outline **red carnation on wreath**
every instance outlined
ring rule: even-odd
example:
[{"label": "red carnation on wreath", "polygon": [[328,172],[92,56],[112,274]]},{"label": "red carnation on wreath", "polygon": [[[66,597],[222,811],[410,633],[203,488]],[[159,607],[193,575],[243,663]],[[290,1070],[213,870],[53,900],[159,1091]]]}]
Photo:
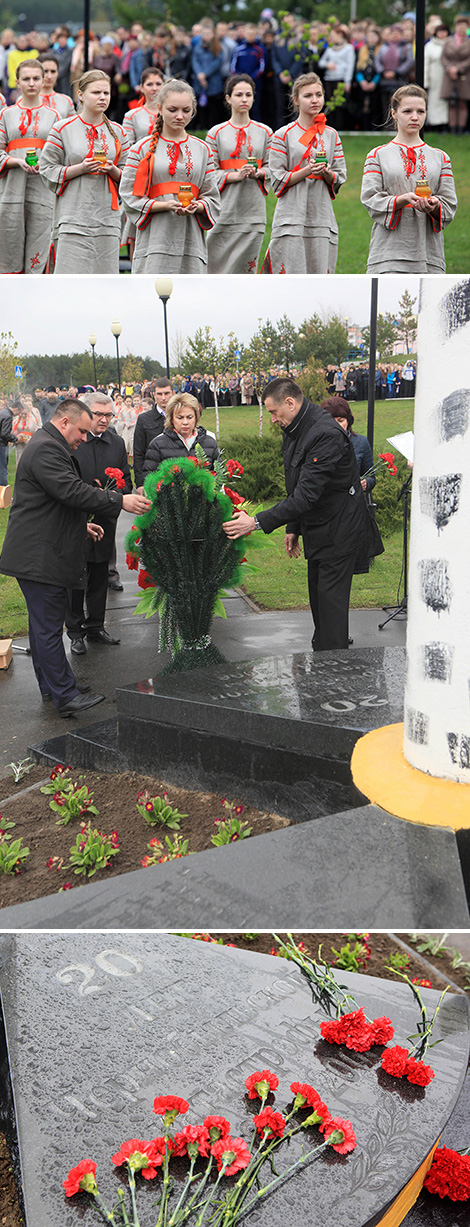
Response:
[{"label": "red carnation on wreath", "polygon": [[129,570],[139,570],[139,559],[130,553],[126,553],[126,563]]},{"label": "red carnation on wreath", "polygon": [[446,1196],[453,1201],[462,1201],[470,1199],[470,1156],[446,1147],[442,1147],[435,1152],[432,1165],[424,1181],[424,1188],[442,1198]]},{"label": "red carnation on wreath", "polygon": [[150,575],[146,570],[143,569],[139,571],[138,584],[142,589],[147,589],[151,587],[155,587],[155,583]]},{"label": "red carnation on wreath", "polygon": [[237,492],[226,486],[224,488],[224,492],[230,499],[234,506],[240,505],[244,503],[244,498],[237,493]]}]

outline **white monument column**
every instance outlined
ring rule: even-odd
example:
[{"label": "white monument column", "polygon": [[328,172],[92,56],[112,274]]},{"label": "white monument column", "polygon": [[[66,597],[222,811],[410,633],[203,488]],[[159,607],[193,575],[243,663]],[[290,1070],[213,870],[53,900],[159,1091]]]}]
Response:
[{"label": "white monument column", "polygon": [[406,760],[417,770],[441,779],[470,784],[470,278],[437,276],[422,279],[418,331],[418,374],[415,413],[415,452],[413,474],[405,700],[403,749]]}]

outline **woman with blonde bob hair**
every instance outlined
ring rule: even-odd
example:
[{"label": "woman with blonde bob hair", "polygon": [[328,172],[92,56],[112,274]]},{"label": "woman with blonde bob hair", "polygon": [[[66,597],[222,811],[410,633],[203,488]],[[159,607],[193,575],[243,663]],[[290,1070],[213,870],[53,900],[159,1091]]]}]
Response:
[{"label": "woman with blonde bob hair", "polygon": [[163,460],[171,458],[180,459],[184,456],[196,456],[196,446],[200,446],[206,454],[210,469],[213,468],[215,461],[220,455],[215,436],[200,426],[201,408],[197,399],[188,393],[178,393],[169,399],[166,410],[165,430],[150,443],[145,459],[143,469],[144,481],[147,474],[157,469]]},{"label": "woman with blonde bob hair", "polygon": [[121,192],[128,218],[136,224],[135,248],[132,273],[205,273],[207,262],[205,233],[214,226],[220,211],[220,200],[212,155],[206,143],[185,131],[196,110],[195,94],[190,85],[181,80],[170,80],[164,84],[158,95],[158,114],[152,134],[132,146],[122,179]]},{"label": "woman with blonde bob hair", "polygon": [[42,179],[57,197],[53,259],[50,270],[59,273],[118,273],[121,226],[118,187],[130,142],[122,126],[107,119],[106,112],[110,102],[110,80],[105,72],[95,69],[84,74],[78,82],[78,97],[81,104],[81,113],[55,123],[41,155],[39,168]]},{"label": "woman with blonde bob hair", "polygon": [[446,269],[444,251],[443,230],[454,218],[457,202],[451,164],[448,154],[423,142],[421,133],[426,117],[427,96],[425,90],[414,83],[398,88],[391,98],[390,111],[396,130],[395,136],[387,144],[374,149],[367,155],[362,182],[361,200],[373,220],[367,269],[371,273],[444,273]]},{"label": "woman with blonde bob hair", "polygon": [[346,181],[346,166],[341,142],[337,132],[328,126],[324,111],[324,89],[320,79],[314,72],[298,76],[293,85],[292,100],[299,113],[297,119],[273,134],[269,159],[269,169],[273,188],[277,198],[270,243],[262,270],[266,273],[334,273],[337,259],[338,229],[332,205],[340,187]]}]

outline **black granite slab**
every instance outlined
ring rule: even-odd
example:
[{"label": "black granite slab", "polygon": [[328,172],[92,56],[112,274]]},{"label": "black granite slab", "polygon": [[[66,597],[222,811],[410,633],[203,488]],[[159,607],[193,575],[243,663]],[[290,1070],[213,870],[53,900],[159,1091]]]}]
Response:
[{"label": "black granite slab", "polygon": [[[469,1201],[458,1203],[429,1193],[423,1190],[414,1206],[403,1221],[403,1227],[469,1227]],[[469,1069],[459,1098],[451,1117],[441,1137],[439,1145],[459,1150],[467,1147],[470,1130],[470,1071]]]},{"label": "black granite slab", "polygon": [[[164,935],[119,933],[110,944],[102,934],[26,934],[0,938],[0,985],[19,1140],[27,1227],[65,1227],[98,1221],[93,1210],[83,1210],[83,1198],[67,1202],[60,1185],[69,1168],[86,1157],[98,1163],[99,1184],[109,1203],[120,1182],[109,1157],[128,1137],[150,1137],[161,1131],[151,1110],[155,1094],[180,1094],[190,1101],[185,1123],[196,1123],[211,1111],[228,1117],[234,1133],[249,1136],[249,1116],[244,1100],[244,1080],[253,1070],[270,1067],[281,1079],[274,1106],[282,1108],[291,1100],[290,1081],[309,1081],[334,1113],[353,1120],[359,1147],[347,1158],[330,1154],[279,1188],[248,1220],[260,1227],[301,1227],[312,1221],[318,1227],[374,1227],[426,1156],[452,1112],[464,1079],[468,1059],[469,1017],[466,997],[453,995],[444,1001],[436,1026],[432,1063],[437,1076],[426,1090],[394,1081],[379,1071],[380,1048],[361,1055],[327,1045],[318,1034],[323,1016],[298,970],[284,961]],[[416,1006],[406,985],[340,974],[370,1018],[389,1014],[396,1028],[395,1041],[403,1043],[416,1026]],[[152,1188],[142,1189],[142,1227],[154,1222]],[[437,1004],[438,994],[423,990],[427,1004]],[[289,1152],[301,1153],[298,1141]]]},{"label": "black granite slab", "polygon": [[377,806],[367,806],[283,829],[166,864],[101,881],[1,911],[0,924],[5,929],[39,928],[100,929],[144,928],[215,929],[325,928],[366,929],[470,929],[470,921],[454,832],[411,824],[391,816]]}]

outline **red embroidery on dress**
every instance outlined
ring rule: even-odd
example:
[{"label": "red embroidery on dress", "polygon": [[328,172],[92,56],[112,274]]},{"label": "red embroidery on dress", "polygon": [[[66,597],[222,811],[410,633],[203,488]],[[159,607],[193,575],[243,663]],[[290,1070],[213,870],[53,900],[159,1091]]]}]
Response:
[{"label": "red embroidery on dress", "polygon": [[249,132],[247,132],[247,148],[248,156],[251,157],[254,155],[254,150],[253,146]]},{"label": "red embroidery on dress", "polygon": [[256,270],[256,257],[255,259],[249,260],[248,263],[248,273],[250,273]]},{"label": "red embroidery on dress", "polygon": [[190,180],[193,169],[193,162],[190,148],[188,141],[185,151],[185,162],[188,179]]},{"label": "red embroidery on dress", "polygon": [[411,174],[414,174],[416,169],[416,151],[414,147],[406,147],[406,149],[400,145],[399,148],[404,167],[405,175],[409,179]]},{"label": "red embroidery on dress", "polygon": [[286,274],[284,263],[283,262],[281,263],[280,274]]},{"label": "red embroidery on dress", "polygon": [[229,157],[237,158],[240,156],[242,148],[245,142],[246,137],[244,128],[239,128],[238,130],[236,143]]},{"label": "red embroidery on dress", "polygon": [[427,179],[427,173],[425,151],[425,147],[423,146],[419,149],[418,159],[420,171],[420,179]]},{"label": "red embroidery on dress", "polygon": [[168,165],[169,175],[175,175],[177,163],[180,155],[181,144],[177,142],[167,142]]},{"label": "red embroidery on dress", "polygon": [[22,108],[22,112],[21,119],[19,123],[19,130],[22,136],[26,136],[27,131],[32,121],[32,109],[27,108],[25,109]]},{"label": "red embroidery on dress", "polygon": [[39,125],[39,110],[36,110],[34,115],[33,132],[33,136],[37,136],[38,135]]},{"label": "red embroidery on dress", "polygon": [[32,269],[40,263],[40,260],[39,251],[36,255],[30,258],[30,268]]},{"label": "red embroidery on dress", "polygon": [[88,146],[88,155],[86,156],[92,157],[94,144],[98,136],[98,131],[96,127],[92,126],[87,126],[85,129],[85,135]]}]

